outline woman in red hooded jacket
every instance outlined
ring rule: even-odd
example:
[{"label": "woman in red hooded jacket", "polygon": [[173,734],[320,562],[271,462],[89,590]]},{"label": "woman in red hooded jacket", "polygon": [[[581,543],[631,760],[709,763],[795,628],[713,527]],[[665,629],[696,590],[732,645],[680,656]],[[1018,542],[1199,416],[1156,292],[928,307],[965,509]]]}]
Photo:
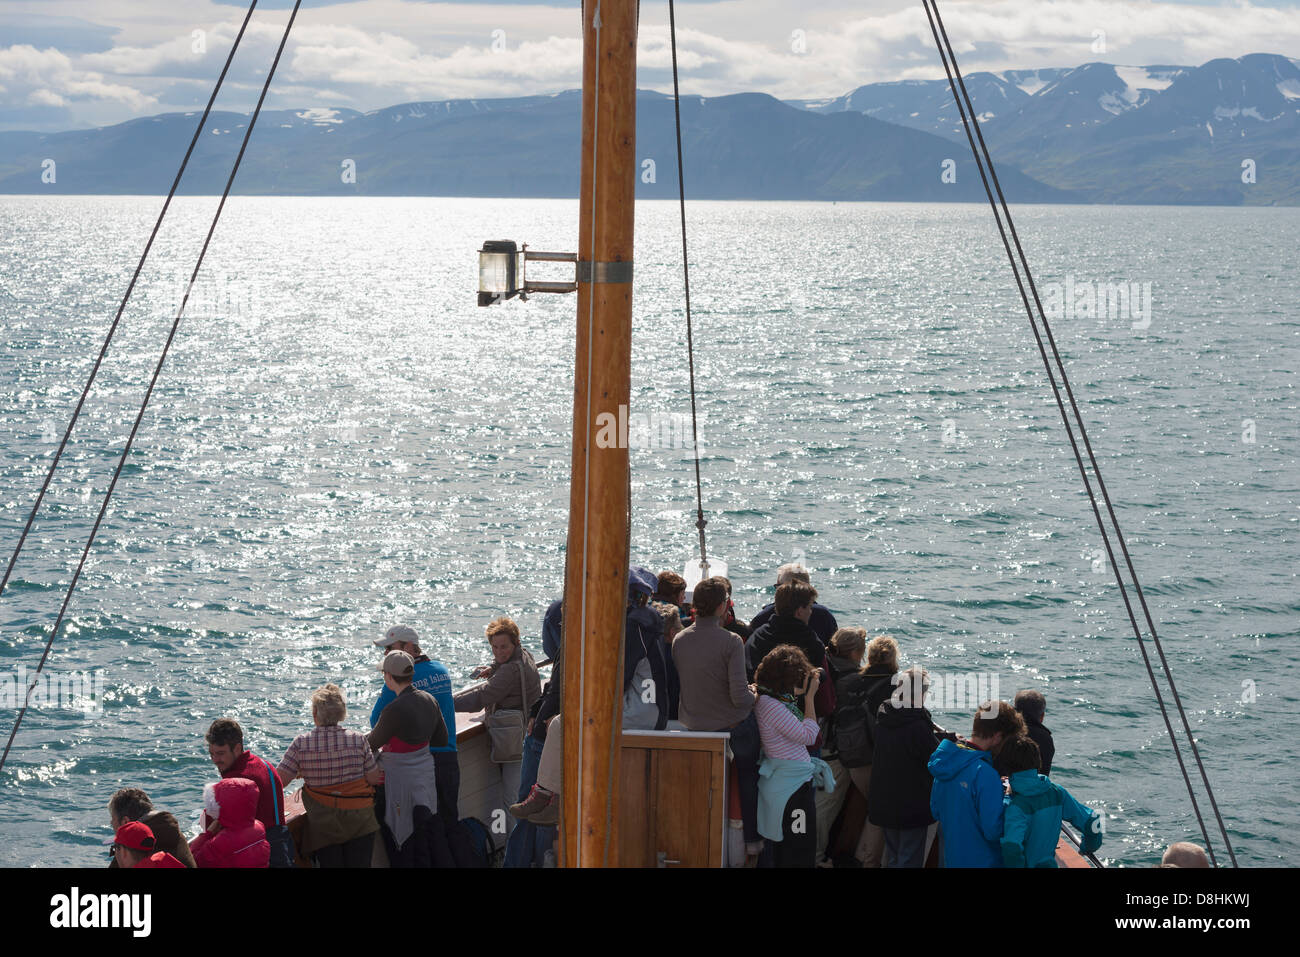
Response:
[{"label": "woman in red hooded jacket", "polygon": [[214,784],[212,793],[219,810],[219,818],[190,844],[197,868],[263,868],[268,867],[270,852],[264,825],[255,818],[260,792],[255,782],[245,778],[226,778]]}]

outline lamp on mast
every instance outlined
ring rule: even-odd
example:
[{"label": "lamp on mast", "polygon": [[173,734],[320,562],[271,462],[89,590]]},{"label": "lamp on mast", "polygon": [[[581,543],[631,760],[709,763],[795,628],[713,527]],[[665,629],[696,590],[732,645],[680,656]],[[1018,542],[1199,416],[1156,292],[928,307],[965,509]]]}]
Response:
[{"label": "lamp on mast", "polygon": [[[577,254],[529,250],[526,243],[520,246],[511,240],[485,241],[479,252],[479,277],[478,306],[486,306],[518,296],[522,300],[526,301],[529,295],[535,293],[571,293],[577,290],[576,274]],[[575,264],[575,282],[528,281],[526,274],[527,261],[570,262]]]}]

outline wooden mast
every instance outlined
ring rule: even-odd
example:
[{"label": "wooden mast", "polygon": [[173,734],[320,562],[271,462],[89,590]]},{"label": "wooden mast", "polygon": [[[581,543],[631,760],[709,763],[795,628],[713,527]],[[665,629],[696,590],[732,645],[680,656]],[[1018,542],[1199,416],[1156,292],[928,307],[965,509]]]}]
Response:
[{"label": "wooden mast", "polygon": [[622,661],[628,569],[629,465],[625,426],[630,395],[633,229],[636,172],[635,143],[637,0],[586,0],[582,10],[584,39],[578,285],[571,494],[564,595],[563,798],[559,856],[560,866],[617,866],[618,772],[621,737]]}]

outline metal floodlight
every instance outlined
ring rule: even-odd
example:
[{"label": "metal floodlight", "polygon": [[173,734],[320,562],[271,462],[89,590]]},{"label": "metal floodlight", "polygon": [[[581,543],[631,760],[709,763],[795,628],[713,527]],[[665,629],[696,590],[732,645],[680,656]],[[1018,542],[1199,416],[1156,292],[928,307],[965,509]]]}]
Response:
[{"label": "metal floodlight", "polygon": [[[531,293],[567,293],[576,291],[576,253],[560,253],[529,251],[526,244],[521,247],[511,240],[485,241],[479,252],[479,277],[478,306],[486,306],[518,296],[525,301]],[[526,261],[575,262],[575,282],[528,282],[526,278]]]},{"label": "metal floodlight", "polygon": [[479,280],[478,305],[485,306],[520,294],[524,281],[525,265],[524,254],[513,240],[499,241],[485,241],[479,253]]}]

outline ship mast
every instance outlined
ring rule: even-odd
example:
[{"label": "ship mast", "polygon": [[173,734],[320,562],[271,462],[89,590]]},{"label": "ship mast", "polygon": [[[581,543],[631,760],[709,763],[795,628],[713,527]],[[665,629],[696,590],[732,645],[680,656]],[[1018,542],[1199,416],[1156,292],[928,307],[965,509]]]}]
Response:
[{"label": "ship mast", "polygon": [[633,236],[636,170],[635,139],[637,0],[586,0],[582,11],[584,36],[580,205],[571,494],[564,593],[563,802],[559,857],[560,866],[617,866],[618,773],[622,706],[622,652],[626,612],[630,498],[628,448],[622,424],[627,422],[630,385]]}]

